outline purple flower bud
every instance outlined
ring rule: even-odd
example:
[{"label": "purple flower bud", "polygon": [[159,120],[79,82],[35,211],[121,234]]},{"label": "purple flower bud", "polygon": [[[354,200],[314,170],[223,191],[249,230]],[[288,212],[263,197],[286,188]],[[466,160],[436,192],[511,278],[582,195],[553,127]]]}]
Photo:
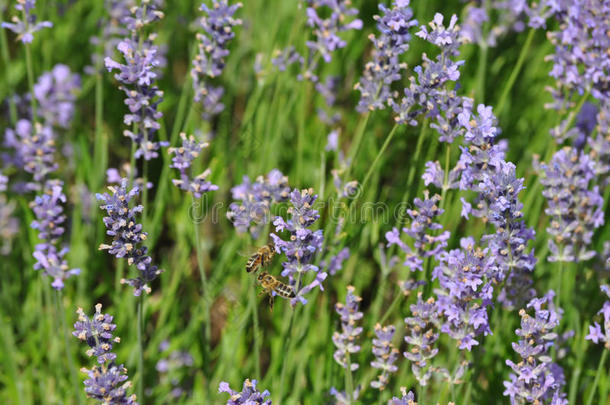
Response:
[{"label": "purple flower bud", "polygon": [[429,364],[430,360],[435,357],[439,350],[434,346],[439,336],[438,331],[440,327],[439,313],[434,298],[430,298],[424,302],[422,299],[422,294],[418,293],[416,304],[412,304],[410,308],[412,316],[404,319],[407,331],[404,340],[411,347],[403,354],[411,363],[411,370],[421,386],[425,386],[436,369]]},{"label": "purple flower bud", "polygon": [[48,126],[58,126],[64,128],[68,128],[72,120],[74,113],[74,106],[76,98],[76,94],[80,89],[80,76],[71,72],[67,65],[57,64],[52,71],[44,73],[38,78],[38,82],[34,86],[34,94],[39,105],[37,112]]},{"label": "purple flower bud", "polygon": [[373,348],[372,350],[375,357],[375,360],[371,362],[371,366],[381,371],[381,372],[376,381],[371,381],[371,386],[382,391],[386,386],[388,384],[390,375],[398,370],[398,367],[394,364],[398,358],[399,351],[393,346],[392,341],[395,332],[395,328],[392,324],[388,327],[383,327],[379,324],[375,324],[375,329],[376,339],[373,339]]},{"label": "purple flower bud", "polygon": [[231,397],[226,403],[226,405],[271,405],[272,403],[271,399],[264,399],[270,396],[270,392],[266,390],[261,393],[257,389],[257,380],[252,380],[246,379],[243,384],[242,392],[239,392],[232,390],[227,382],[220,382],[218,392],[221,393],[228,393]]},{"label": "purple flower bud", "polygon": [[595,322],[589,326],[589,333],[584,339],[590,340],[596,344],[603,343],[605,348],[606,349],[610,349],[610,286],[606,285],[602,285],[600,288],[606,295],[609,299],[604,302],[602,309],[597,313],[603,317],[603,327],[604,331],[602,334],[602,329],[599,323]]},{"label": "purple flower bud", "polygon": [[358,363],[352,363],[349,355],[360,351],[360,347],[357,343],[357,339],[364,328],[355,325],[363,316],[363,313],[358,311],[359,304],[362,299],[354,294],[355,288],[352,286],[347,286],[347,292],[346,301],[345,305],[341,303],[336,303],[335,308],[336,312],[341,316],[341,332],[334,332],[332,339],[337,348],[333,356],[336,362],[342,367],[353,371],[359,368]]},{"label": "purple flower bud", "polygon": [[195,139],[192,135],[187,138],[186,134],[181,133],[182,142],[182,146],[178,148],[169,148],[167,153],[174,154],[170,167],[180,170],[180,179],[173,179],[171,182],[182,190],[192,193],[195,198],[200,198],[205,193],[218,189],[219,187],[206,180],[211,172],[209,169],[206,170],[199,175],[193,178],[187,173],[187,169],[190,169],[192,161],[199,156],[200,152],[209,145],[208,143],[200,142]]},{"label": "purple flower bud", "polygon": [[411,391],[407,391],[405,387],[401,387],[401,392],[402,396],[401,398],[393,397],[388,403],[388,405],[417,405],[417,402],[415,400],[415,396],[413,392]]},{"label": "purple flower bud", "polygon": [[106,234],[113,237],[111,245],[101,244],[99,249],[107,251],[118,258],[126,258],[128,265],[134,265],[140,274],[134,279],[123,279],[120,283],[125,283],[133,287],[135,296],[140,296],[142,292],[150,293],[149,283],[156,279],[162,270],[152,263],[151,257],[147,255],[147,247],[142,245],[148,234],[142,230],[142,225],[138,223],[136,217],[144,208],[139,204],[130,209],[130,201],[135,199],[139,193],[139,189],[136,185],[129,191],[128,186],[128,178],[123,178],[120,185],[107,187],[112,193],[96,194],[96,198],[104,204],[99,207],[108,214],[103,220],[107,229]]},{"label": "purple flower bud", "polygon": [[22,41],[24,43],[31,43],[34,37],[34,33],[44,28],[49,28],[53,26],[52,22],[46,21],[36,22],[36,15],[31,12],[35,5],[36,0],[16,0],[15,9],[19,11],[19,16],[13,16],[11,20],[12,23],[3,22],[1,26],[2,28],[6,28],[17,34],[17,39]]}]

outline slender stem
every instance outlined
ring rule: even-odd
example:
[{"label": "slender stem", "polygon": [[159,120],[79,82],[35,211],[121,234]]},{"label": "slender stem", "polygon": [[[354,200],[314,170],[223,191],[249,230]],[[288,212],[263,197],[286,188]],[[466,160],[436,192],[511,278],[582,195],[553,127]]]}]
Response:
[{"label": "slender stem", "polygon": [[147,229],[147,218],[148,185],[147,186],[148,180],[148,160],[144,159],[143,162],[143,181],[142,188],[143,186],[142,204],[143,208],[142,215],[143,225],[144,229]]},{"label": "slender stem", "polygon": [[570,380],[570,384],[568,394],[568,403],[572,404],[576,403],[576,396],[578,392],[579,386],[580,377],[582,372],[583,362],[585,357],[586,347],[587,342],[585,338],[585,331],[587,327],[587,322],[582,326],[578,337],[578,341],[580,341],[580,346],[576,354],[577,354],[576,365],[574,371]]},{"label": "slender stem", "polygon": [[37,122],[37,108],[36,99],[34,91],[34,75],[33,71],[31,53],[30,44],[26,43],[25,45],[26,65],[28,81],[29,88],[30,94],[30,100],[32,111],[32,118],[33,122]]},{"label": "slender stem", "polygon": [[399,290],[394,299],[386,311],[381,318],[379,322],[382,326],[393,311],[403,297],[402,294]]},{"label": "slender stem", "polygon": [[562,260],[559,260],[557,263],[558,269],[556,277],[557,277],[556,286],[557,292],[556,290],[555,305],[556,307],[560,307],[561,303],[561,292],[563,281],[564,268],[564,264]]},{"label": "slender stem", "polygon": [[[11,83],[9,79],[10,78],[9,71],[8,67],[10,66],[10,56],[8,51],[8,47],[5,30],[0,28],[0,51],[2,59],[4,65],[5,81],[9,89],[9,94],[12,94]],[[15,101],[13,97],[9,96],[8,98],[11,124],[15,124],[17,120],[17,111]],[[2,21],[2,17],[0,14],[0,24]]]},{"label": "slender stem", "polygon": [[516,63],[503,89],[501,96],[497,105],[496,115],[500,116],[502,113],[509,94],[520,72],[526,57],[528,53],[535,33],[535,29],[531,28],[526,39],[525,43],[522,48]]},{"label": "slender stem", "polygon": [[139,378],[137,388],[138,396],[140,403],[144,403],[144,387],[145,383],[144,372],[144,355],[143,332],[143,297],[141,294],[138,298],[137,307],[137,336],[139,348],[138,359],[138,372]]},{"label": "slender stem", "polygon": [[485,97],[485,79],[487,67],[487,60],[488,48],[487,44],[481,44],[480,47],[479,60],[477,74],[477,99],[482,103],[484,103]]},{"label": "slender stem", "polygon": [[369,180],[379,160],[389,145],[397,130],[399,126],[398,124],[395,124],[385,141],[377,155],[374,160],[370,166],[362,183],[361,190],[364,191],[365,187]]},{"label": "slender stem", "polygon": [[104,147],[103,142],[103,110],[104,106],[103,97],[103,78],[101,74],[97,72],[96,76],[95,91],[95,129],[94,152],[94,162],[96,166],[96,170],[93,176],[93,180],[91,184],[92,190],[96,191],[101,185],[103,181],[106,166],[107,156],[107,151]]},{"label": "slender stem", "polygon": [[348,156],[347,167],[344,176],[345,181],[349,175],[351,171],[352,166],[356,156],[359,150],[371,112],[367,112],[362,117],[358,126],[354,140],[350,148],[350,152]]},{"label": "slender stem", "polygon": [[586,405],[591,405],[595,396],[595,391],[596,391],[600,376],[604,369],[604,366],[608,352],[610,349],[605,349],[602,354],[595,377],[591,390],[587,399]]},{"label": "slender stem", "polygon": [[353,383],[353,378],[351,368],[351,361],[350,357],[351,357],[349,352],[346,352],[346,360],[347,366],[345,369],[345,378],[346,392],[346,396],[347,404],[351,404],[352,402],[353,390],[354,392]]},{"label": "slender stem", "polygon": [[69,333],[67,329],[67,323],[66,319],[65,312],[63,308],[61,297],[61,291],[56,291],[55,299],[57,314],[59,318],[62,330],[62,334],[64,335],[64,339],[66,355],[66,359],[68,363],[71,381],[74,390],[76,390],[76,394],[75,394],[78,404],[82,403],[76,370],[74,366],[69,336]]},{"label": "slender stem", "polygon": [[253,334],[254,332],[254,351],[255,373],[255,379],[261,379],[260,354],[260,334],[261,332],[259,322],[257,301],[256,298],[256,289],[255,284],[252,283],[250,287],[250,302],[252,309],[253,323],[254,329]]},{"label": "slender stem", "polygon": [[[195,249],[196,249],[198,267],[202,286],[202,297],[204,306],[203,310],[204,322],[204,337],[205,337],[203,354],[206,358],[210,353],[211,343],[210,307],[212,303],[209,296],[207,281],[207,277],[205,273],[203,258],[203,254],[200,237],[199,223],[194,220]],[[207,367],[206,378],[206,384],[209,384],[209,368]],[[203,364],[210,364],[209,359],[204,358]]]},{"label": "slender stem", "polygon": [[441,197],[440,207],[441,211],[444,208],[445,204],[447,190],[449,189],[448,178],[449,180],[449,170],[451,151],[451,143],[447,143],[446,146],[445,160],[444,173],[444,177],[442,190]]},{"label": "slender stem", "polygon": [[292,338],[292,329],[293,331],[295,309],[293,309],[290,314],[290,319],[288,328],[287,332],[284,336],[283,343],[284,341],[283,348],[281,354],[285,356],[282,362],[281,374],[280,375],[280,382],[278,394],[278,398],[277,403],[281,405],[283,399],[287,366],[289,362],[289,349]]}]

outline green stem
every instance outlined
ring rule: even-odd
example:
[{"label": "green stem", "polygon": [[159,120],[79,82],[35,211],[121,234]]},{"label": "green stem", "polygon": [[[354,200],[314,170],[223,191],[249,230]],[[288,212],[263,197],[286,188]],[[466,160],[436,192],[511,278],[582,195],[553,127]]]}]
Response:
[{"label": "green stem", "polygon": [[28,81],[29,88],[30,94],[30,100],[32,111],[32,120],[37,123],[37,108],[36,99],[34,91],[34,76],[32,62],[30,44],[25,44],[26,65]]},{"label": "green stem", "polygon": [[477,99],[482,103],[484,103],[485,97],[485,77],[487,69],[487,60],[488,48],[487,44],[481,44],[480,46],[479,61],[477,73]]},{"label": "green stem", "polygon": [[254,337],[254,351],[255,373],[254,377],[259,381],[261,377],[260,358],[260,334],[261,332],[259,323],[258,310],[256,295],[256,289],[255,284],[252,283],[250,289],[250,304],[252,308],[252,312],[254,328]]},{"label": "green stem", "polygon": [[449,187],[448,181],[449,177],[449,169],[451,153],[451,144],[447,142],[446,147],[445,160],[444,173],[444,177],[442,190],[441,197],[440,207],[441,211],[444,208],[446,199],[446,194]]},{"label": "green stem", "polygon": [[[0,52],[4,66],[5,74],[5,81],[9,89],[9,94],[13,94],[10,84],[10,76],[8,67],[10,66],[10,57],[8,49],[8,45],[5,30],[0,28]],[[17,111],[15,101],[13,97],[9,96],[8,98],[11,124],[15,124],[18,118],[17,115]],[[2,22],[2,17],[0,14],[0,25]]]},{"label": "green stem", "polygon": [[609,349],[605,349],[602,354],[591,390],[586,402],[586,405],[591,405],[595,396],[595,391],[596,391],[599,380],[601,374],[604,370],[604,366]]},{"label": "green stem", "polygon": [[369,118],[371,113],[367,111],[362,117],[358,126],[354,140],[350,148],[350,152],[348,156],[347,165],[344,176],[344,180],[346,180],[350,173],[354,160],[358,153]]},{"label": "green stem", "polygon": [[369,168],[362,183],[361,190],[364,191],[365,187],[369,180],[379,160],[389,145],[397,130],[399,126],[398,124],[395,124],[385,141],[377,155],[372,163]]},{"label": "green stem", "polygon": [[61,291],[56,291],[55,299],[57,314],[59,318],[64,338],[66,357],[68,364],[72,386],[72,389],[78,393],[75,394],[78,405],[82,403],[76,370],[74,366],[69,336],[69,333],[66,326],[67,322],[65,318],[65,312],[63,308],[61,297]]},{"label": "green stem", "polygon": [[399,288],[399,290],[394,299],[384,314],[381,318],[379,322],[380,324],[384,325],[386,320],[391,314],[402,298],[404,298],[401,293]]},{"label": "green stem", "polygon": [[[195,247],[197,256],[197,262],[202,286],[202,295],[204,306],[203,310],[204,322],[204,335],[205,339],[203,352],[204,358],[203,364],[210,364],[209,359],[205,358],[209,355],[211,346],[211,338],[210,311],[209,309],[212,303],[209,296],[209,292],[207,282],[207,277],[205,273],[203,258],[203,254],[200,237],[199,223],[194,220]],[[209,368],[206,366],[206,384],[209,384]]]},{"label": "green stem", "polygon": [[96,75],[95,92],[95,129],[94,152],[94,163],[96,166],[96,170],[92,177],[91,186],[93,191],[97,191],[103,182],[107,159],[107,148],[105,148],[103,137],[103,110],[104,106],[103,99],[103,78],[101,74],[97,73]]},{"label": "green stem", "polygon": [[145,383],[144,372],[144,355],[143,332],[143,297],[141,294],[138,298],[137,309],[137,336],[139,349],[138,354],[138,372],[139,378],[137,384],[137,390],[138,396],[140,403],[145,403],[144,398],[144,387]]},{"label": "green stem", "polygon": [[502,113],[509,94],[520,72],[526,57],[529,51],[535,33],[535,29],[531,28],[526,39],[525,43],[521,49],[519,56],[506,84],[503,89],[500,99],[497,105],[496,115],[500,116]]},{"label": "green stem", "polygon": [[285,356],[282,362],[281,374],[280,375],[280,383],[278,393],[278,398],[277,403],[281,405],[283,399],[287,366],[289,362],[289,348],[292,338],[292,332],[294,324],[294,317],[295,310],[293,309],[290,314],[290,319],[288,329],[283,339],[283,348],[281,354]]},{"label": "green stem", "polygon": [[346,392],[346,396],[347,404],[351,405],[352,401],[353,391],[354,393],[353,382],[353,377],[351,369],[351,361],[350,357],[351,357],[349,352],[346,352],[346,356],[347,368],[345,368],[345,378]]}]

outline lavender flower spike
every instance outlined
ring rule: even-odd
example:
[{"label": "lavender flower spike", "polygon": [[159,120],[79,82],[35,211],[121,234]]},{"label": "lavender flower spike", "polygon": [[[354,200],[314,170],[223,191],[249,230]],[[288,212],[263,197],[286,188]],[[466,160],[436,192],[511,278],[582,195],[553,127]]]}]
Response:
[{"label": "lavender flower spike", "polygon": [[230,204],[227,214],[227,218],[231,221],[239,233],[250,232],[251,236],[256,239],[264,226],[270,219],[270,209],[272,204],[282,202],[287,200],[290,194],[290,189],[288,185],[288,178],[282,174],[279,170],[273,169],[268,173],[266,177],[260,176],[253,182],[246,176],[243,177],[243,182],[231,189],[232,196],[234,200],[241,201],[241,204],[234,202]]},{"label": "lavender flower spike", "polygon": [[361,98],[357,107],[358,112],[364,112],[368,110],[383,109],[391,97],[391,84],[401,79],[400,71],[406,68],[406,64],[400,63],[399,56],[408,50],[411,37],[409,29],[417,24],[417,20],[414,20],[412,11],[408,6],[410,0],[395,0],[390,9],[379,3],[379,8],[383,14],[382,16],[377,15],[373,18],[377,21],[377,29],[381,32],[377,38],[373,35],[368,37],[373,43],[374,47],[372,61],[366,63],[362,78],[354,87],[361,92]]},{"label": "lavender flower spike", "polygon": [[113,316],[101,313],[102,305],[97,303],[95,313],[90,319],[80,307],[77,311],[79,320],[74,325],[75,330],[73,335],[88,344],[90,348],[87,352],[87,356],[97,356],[97,364],[90,369],[84,368],[80,370],[90,377],[84,382],[87,397],[97,400],[99,404],[137,405],[135,394],[128,396],[127,391],[131,386],[131,382],[127,381],[128,377],[126,367],[115,363],[116,355],[111,352],[114,343],[120,342],[120,338],[114,337],[112,333],[116,328],[116,324],[112,324]]},{"label": "lavender flower spike", "polygon": [[120,89],[126,94],[125,104],[129,107],[129,113],[124,116],[124,124],[133,125],[133,129],[124,131],[125,136],[130,137],[137,147],[135,158],[143,157],[146,161],[158,157],[157,150],[162,146],[167,146],[167,142],[158,142],[154,140],[155,134],[160,128],[159,121],[163,115],[158,109],[164,93],[156,86],[155,80],[158,76],[158,68],[162,63],[159,49],[153,42],[156,37],[155,33],[145,37],[143,31],[143,27],[164,17],[163,13],[157,9],[154,1],[144,1],[137,7],[133,7],[131,16],[124,17],[122,23],[126,25],[130,35],[117,44],[117,48],[122,55],[125,63],[118,62],[109,57],[104,58],[105,65],[108,71],[118,70],[114,77],[121,83]]},{"label": "lavender flower spike", "polygon": [[239,3],[229,6],[228,0],[213,0],[211,8],[203,2],[200,8],[205,14],[200,20],[200,25],[203,29],[203,34],[197,32],[197,40],[199,41],[197,54],[192,62],[191,76],[193,80],[194,101],[201,104],[204,119],[208,120],[222,111],[224,107],[220,100],[224,92],[224,88],[211,86],[208,80],[220,75],[225,67],[225,57],[229,55],[228,44],[235,35],[231,28],[242,24],[241,20],[233,17],[235,13],[243,4]]},{"label": "lavender flower spike", "polygon": [[[517,363],[507,359],[506,363],[514,371],[509,376],[510,380],[504,382],[505,390],[504,395],[510,397],[512,404],[530,403],[534,404],[549,403],[555,405],[568,405],[567,400],[561,390],[565,384],[563,370],[550,357],[550,349],[558,335],[551,331],[558,326],[561,318],[561,310],[555,308],[552,301],[555,294],[552,290],[540,299],[534,298],[528,303],[526,309],[521,309],[519,313],[521,317],[521,328],[516,330],[516,334],[521,338],[517,343],[513,343],[513,348],[520,356],[522,360]],[[528,314],[528,310],[534,310],[534,315]]]},{"label": "lavender flower spike", "polygon": [[34,38],[33,34],[43,28],[49,28],[53,26],[52,22],[46,21],[36,22],[36,15],[31,12],[35,5],[36,0],[17,0],[17,3],[14,8],[22,13],[22,17],[12,16],[12,23],[2,22],[2,28],[6,28],[17,34],[17,39],[22,41],[24,43],[31,43]]},{"label": "lavender flower spike", "polygon": [[345,305],[341,303],[336,303],[335,308],[336,312],[341,316],[341,332],[334,332],[332,339],[337,348],[333,356],[336,362],[344,368],[353,371],[359,368],[358,363],[351,363],[349,355],[360,351],[360,347],[356,341],[364,328],[356,326],[356,322],[363,318],[363,313],[359,311],[359,304],[362,299],[354,294],[355,288],[352,286],[347,286],[347,293]]},{"label": "lavender flower spike", "polygon": [[103,244],[99,245],[101,250],[107,250],[117,258],[126,258],[129,265],[135,265],[140,274],[134,279],[121,280],[121,283],[126,283],[133,287],[135,296],[140,296],[142,292],[150,293],[149,283],[156,279],[162,270],[152,263],[151,257],[147,255],[147,247],[141,245],[147,239],[147,233],[142,231],[142,225],[137,223],[136,215],[144,209],[141,205],[137,205],[132,208],[129,207],[130,201],[136,198],[139,193],[139,189],[136,185],[129,191],[128,186],[128,178],[123,178],[119,186],[113,186],[107,187],[112,193],[96,194],[96,198],[104,204],[99,207],[108,214],[103,220],[107,229],[106,234],[113,237],[111,245]]},{"label": "lavender flower spike", "polygon": [[413,392],[411,391],[407,391],[405,387],[401,387],[401,392],[402,396],[401,398],[393,397],[388,403],[388,405],[417,405],[417,402],[415,400],[415,396]]},{"label": "lavender flower spike", "polygon": [[[285,241],[275,234],[270,234],[278,251],[284,252],[288,260],[282,263],[283,269],[281,276],[289,278],[289,283],[294,289],[297,296],[290,301],[293,306],[299,301],[304,305],[308,301],[302,296],[318,286],[323,291],[322,283],[326,278],[328,273],[320,271],[319,267],[311,263],[315,256],[315,253],[321,249],[323,242],[323,230],[313,231],[309,229],[320,217],[317,210],[312,208],[318,196],[313,194],[313,189],[300,190],[294,189],[290,195],[291,207],[287,210],[292,219],[285,220],[281,217],[275,217],[273,222],[276,232],[288,231],[291,237]],[[308,273],[314,275],[314,279],[305,281],[304,278]],[[303,282],[309,282],[305,286]]]},{"label": "lavender flower spike", "polygon": [[604,332],[603,334],[600,326],[598,322],[594,322],[593,326],[589,326],[589,334],[585,338],[592,341],[596,344],[600,343],[604,343],[604,347],[607,349],[610,349],[610,285],[603,285],[599,288],[605,293],[608,298],[604,303],[602,309],[597,313],[603,315],[603,322]]},{"label": "lavender flower spike", "polygon": [[33,255],[37,262],[34,266],[35,270],[43,270],[44,274],[53,278],[52,287],[58,290],[64,289],[64,281],[71,276],[80,274],[80,269],[70,269],[64,257],[68,252],[69,248],[63,248],[58,250],[59,239],[64,232],[63,224],[66,218],[63,212],[63,208],[60,204],[65,203],[66,198],[62,191],[62,183],[58,181],[54,182],[49,181],[45,186],[47,192],[40,196],[37,196],[34,201],[30,204],[34,213],[36,219],[32,222],[31,227],[39,231],[38,236],[43,242],[36,245]]},{"label": "lavender flower spike", "polygon": [[34,188],[39,188],[46,178],[48,174],[56,170],[58,166],[54,160],[55,146],[55,138],[51,128],[37,123],[34,125],[28,120],[22,119],[17,122],[14,130],[7,128],[6,135],[6,140],[9,145],[15,148],[16,160],[18,164],[27,172],[33,174],[34,181],[38,183]]},{"label": "lavender flower spike", "polygon": [[206,180],[211,172],[208,169],[192,179],[186,170],[190,168],[193,160],[198,157],[201,151],[208,146],[208,143],[200,142],[195,139],[192,135],[187,138],[186,134],[181,133],[182,142],[182,146],[177,148],[169,148],[167,153],[174,154],[170,167],[180,170],[180,179],[176,179],[172,180],[173,184],[185,191],[192,193],[196,198],[200,198],[206,192],[219,189],[217,186]]},{"label": "lavender flower spike", "polygon": [[371,382],[371,386],[381,391],[384,390],[389,381],[389,376],[397,371],[398,367],[394,364],[398,357],[399,352],[391,342],[395,332],[395,327],[392,325],[383,327],[379,324],[375,324],[375,331],[376,337],[373,341],[373,347],[372,351],[375,356],[375,360],[371,362],[371,367],[381,370],[381,373],[376,381]]},{"label": "lavender flower spike", "polygon": [[74,115],[74,106],[76,98],[76,93],[80,88],[80,79],[79,75],[71,73],[69,67],[62,64],[58,64],[53,67],[52,71],[46,72],[39,77],[37,82],[34,86],[34,93],[39,105],[37,112],[43,119],[46,125],[51,126],[58,126],[64,128],[68,128]]},{"label": "lavender flower spike", "polygon": [[246,379],[243,384],[242,392],[239,392],[232,390],[227,382],[220,382],[218,392],[221,393],[227,393],[231,395],[231,397],[226,403],[226,405],[272,405],[271,399],[265,399],[270,396],[270,392],[266,390],[261,393],[257,389],[257,380],[252,380]]}]

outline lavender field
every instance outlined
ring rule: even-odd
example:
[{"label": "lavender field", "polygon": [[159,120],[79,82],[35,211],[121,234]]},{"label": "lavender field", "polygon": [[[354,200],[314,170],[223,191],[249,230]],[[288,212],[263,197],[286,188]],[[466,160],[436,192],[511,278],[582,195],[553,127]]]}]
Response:
[{"label": "lavender field", "polygon": [[0,404],[138,404],[317,405],[554,404],[610,405],[610,227],[606,225],[610,192],[610,0],[197,0],[0,0]]}]

